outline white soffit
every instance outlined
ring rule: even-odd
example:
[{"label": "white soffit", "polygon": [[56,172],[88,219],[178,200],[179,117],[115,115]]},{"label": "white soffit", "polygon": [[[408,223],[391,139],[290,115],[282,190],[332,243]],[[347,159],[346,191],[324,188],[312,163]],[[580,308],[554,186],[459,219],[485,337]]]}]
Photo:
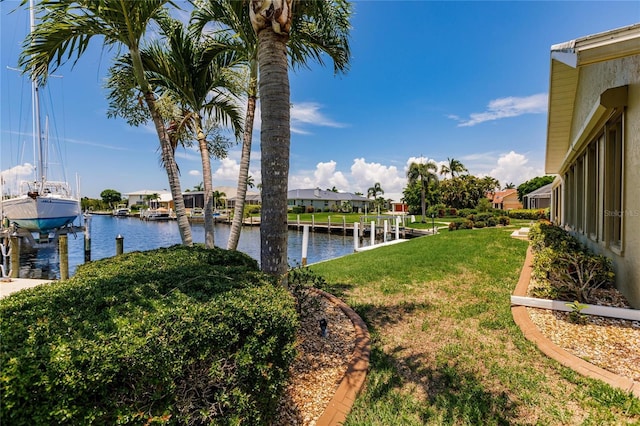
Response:
[{"label": "white soffit", "polygon": [[551,63],[548,116],[545,172],[550,174],[554,174],[559,172],[570,145],[571,139],[571,125],[576,91],[578,83],[579,67],[599,62],[607,61],[633,55],[640,54],[640,23],[554,45],[551,48]]}]

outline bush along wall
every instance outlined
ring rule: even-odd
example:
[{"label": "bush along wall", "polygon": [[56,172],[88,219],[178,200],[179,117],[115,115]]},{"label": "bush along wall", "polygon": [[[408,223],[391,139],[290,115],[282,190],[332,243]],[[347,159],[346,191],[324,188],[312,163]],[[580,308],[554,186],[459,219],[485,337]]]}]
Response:
[{"label": "bush along wall", "polygon": [[565,230],[546,221],[540,221],[530,228],[529,237],[534,257],[532,275],[536,283],[532,291],[534,296],[543,298],[576,301],[583,303],[592,303],[591,297],[594,291],[600,288],[606,288],[614,285],[615,277],[610,259],[604,256],[596,255],[591,252]]},{"label": "bush along wall", "polygon": [[9,425],[62,424],[269,424],[286,380],[288,368],[295,356],[295,335],[298,319],[293,298],[288,291],[260,272],[256,261],[241,253],[201,247],[175,246],[147,252],[137,252],[82,265],[72,279],[20,292],[0,301],[0,331],[2,335],[0,357],[1,390],[0,423]]}]

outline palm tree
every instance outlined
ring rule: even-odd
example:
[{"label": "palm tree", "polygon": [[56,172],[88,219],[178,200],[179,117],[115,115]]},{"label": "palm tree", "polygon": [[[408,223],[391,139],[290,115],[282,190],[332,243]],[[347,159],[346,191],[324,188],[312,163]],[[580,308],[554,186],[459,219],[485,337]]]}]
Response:
[{"label": "palm tree", "polygon": [[516,187],[514,183],[512,182],[510,182],[506,184],[505,185],[503,189],[515,189]]},{"label": "palm tree", "polygon": [[384,190],[381,187],[380,183],[376,182],[373,187],[368,188],[367,193],[367,198],[372,198],[374,199],[374,203],[376,206],[378,215],[380,215],[380,204],[376,201],[378,194],[384,194]]},{"label": "palm tree", "polygon": [[40,22],[24,41],[24,47],[18,63],[34,78],[44,79],[59,66],[74,57],[76,62],[86,50],[91,40],[96,36],[101,38],[105,47],[124,46],[131,56],[135,78],[153,121],[159,140],[163,165],[166,171],[175,206],[182,243],[186,245],[192,245],[192,236],[181,191],[178,167],[175,161],[169,135],[156,105],[155,95],[146,77],[140,51],[141,41],[146,34],[149,23],[166,17],[168,13],[164,6],[169,0],[138,0],[133,8],[130,3],[119,0],[59,0],[55,2],[42,2],[37,7]]},{"label": "palm tree", "polygon": [[[305,64],[305,58],[312,57],[323,64],[321,53],[326,52],[334,61],[334,69],[339,66],[346,67],[350,53],[348,39],[350,25],[351,5],[345,0],[318,1],[314,0],[254,0],[248,2],[251,21],[258,40],[259,87],[262,123],[261,129],[262,177],[263,190],[261,216],[261,269],[265,272],[283,277],[288,268],[287,259],[287,200],[290,142],[290,94],[288,72],[288,58],[294,64]],[[312,40],[321,41],[327,48],[320,49],[319,44],[303,44],[295,35],[307,32]]]},{"label": "palm tree", "polygon": [[436,173],[438,169],[437,165],[434,162],[430,161],[426,163],[411,163],[407,173],[409,184],[412,185],[419,182],[421,187],[421,210],[422,218],[421,222],[425,224],[426,218],[426,188],[433,182],[437,182],[437,177]]},{"label": "palm tree", "polygon": [[[247,189],[253,126],[258,90],[258,29],[270,27],[273,16],[266,17],[273,11],[280,10],[284,4],[287,11],[284,17],[278,11],[279,19],[292,22],[285,32],[280,24],[276,25],[284,43],[288,44],[290,61],[293,66],[305,66],[310,57],[323,64],[322,53],[326,54],[334,62],[334,73],[346,71],[350,54],[347,39],[350,10],[348,4],[342,0],[332,3],[295,0],[296,13],[290,16],[293,0],[262,1],[248,2],[229,0],[201,0],[197,3],[192,19],[202,31],[206,23],[214,21],[233,32],[238,42],[237,53],[245,59],[248,71],[246,116],[234,214],[227,248],[236,250],[238,244]],[[282,243],[286,254],[286,240],[277,239],[278,253],[272,257],[277,264],[281,258]],[[256,19],[255,10],[259,14],[264,12],[265,17]],[[288,178],[288,158],[287,161],[287,172],[284,176],[285,185]],[[261,230],[269,227],[263,219]],[[290,135],[286,134],[287,152]],[[261,232],[261,241],[266,242],[262,237],[266,232]],[[253,21],[263,19],[259,25]],[[262,270],[272,269],[270,265]],[[280,271],[286,271],[286,268],[280,267]],[[285,128],[289,128],[288,118]],[[286,207],[286,188],[284,194]],[[275,173],[274,169],[266,173]],[[333,6],[339,4],[340,8]]]},{"label": "palm tree", "polygon": [[[203,126],[203,118],[210,117],[217,123],[230,123],[238,136],[241,128],[240,112],[233,100],[235,80],[229,68],[235,65],[234,55],[230,53],[229,40],[222,37],[205,37],[197,40],[191,32],[187,32],[182,22],[170,19],[165,19],[160,22],[163,33],[167,36],[167,40],[153,42],[141,52],[143,64],[150,83],[164,91],[178,104],[179,116],[173,117],[172,132],[172,145],[175,150],[178,140],[187,134],[197,139],[201,157],[204,185],[204,207],[205,247],[214,248],[213,187],[211,165],[212,151],[217,157],[226,156],[226,145],[216,146],[208,141]],[[120,60],[111,74],[120,75],[123,67],[130,67],[130,61]],[[119,90],[117,85],[111,85],[112,95]]]},{"label": "palm tree", "polygon": [[455,177],[456,173],[459,175],[460,173],[468,171],[460,161],[453,158],[447,158],[447,164],[443,164],[441,167],[440,172],[441,175],[445,175],[450,174],[452,179]]},{"label": "palm tree", "polygon": [[221,191],[219,191],[217,190],[212,192],[213,204],[216,209],[220,204],[220,201],[226,198],[226,193]]},{"label": "palm tree", "polygon": [[201,33],[207,23],[214,22],[222,25],[235,34],[237,43],[234,47],[240,61],[244,62],[248,72],[245,90],[247,99],[241,156],[233,218],[227,245],[227,249],[236,251],[242,227],[244,208],[248,184],[251,149],[255,114],[258,92],[257,38],[253,30],[249,16],[249,11],[244,1],[208,0],[202,0],[196,4],[192,18],[195,29]]}]

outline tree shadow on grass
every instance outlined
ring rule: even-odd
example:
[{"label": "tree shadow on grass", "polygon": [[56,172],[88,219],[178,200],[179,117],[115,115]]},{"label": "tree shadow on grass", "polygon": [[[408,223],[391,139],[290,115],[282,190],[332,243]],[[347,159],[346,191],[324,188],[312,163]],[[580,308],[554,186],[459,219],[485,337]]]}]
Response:
[{"label": "tree shadow on grass", "polygon": [[[453,355],[441,361],[426,361],[434,358],[428,351],[437,349],[412,344],[412,348],[401,343],[391,349],[383,349],[380,338],[384,328],[410,320],[410,317],[431,310],[433,306],[425,302],[403,302],[393,305],[364,304],[353,306],[356,311],[366,322],[374,338],[370,363],[370,370],[365,393],[361,397],[368,401],[362,407],[371,407],[371,413],[361,413],[357,416],[376,416],[373,412],[384,406],[392,418],[398,413],[412,417],[419,417],[421,423],[464,424],[480,424],[507,425],[517,417],[517,404],[512,401],[505,392],[491,389],[480,373],[473,371],[473,366],[462,363]],[[408,398],[407,393],[411,389],[417,390]]]},{"label": "tree shadow on grass", "polygon": [[[422,423],[494,425],[509,425],[517,416],[517,405],[503,392],[497,393],[486,389],[480,376],[455,363],[440,364],[433,368],[423,366],[416,356],[402,357],[398,355],[400,351],[394,351],[391,355],[384,352],[379,348],[373,348],[371,358],[371,366],[366,392],[362,397],[367,399],[370,406],[388,406],[394,411],[405,410],[400,416],[418,416]],[[409,389],[412,384],[423,391],[426,396],[424,400],[415,399],[410,405],[406,401],[407,397],[402,395],[402,388]],[[402,373],[400,366],[405,366],[412,370],[410,373]],[[404,403],[398,402],[405,399]]]}]

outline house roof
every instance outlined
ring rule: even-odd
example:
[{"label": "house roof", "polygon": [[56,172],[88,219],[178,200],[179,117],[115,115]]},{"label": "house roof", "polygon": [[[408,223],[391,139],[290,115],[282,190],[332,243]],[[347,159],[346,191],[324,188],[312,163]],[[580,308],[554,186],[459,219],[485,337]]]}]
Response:
[{"label": "house roof", "polygon": [[289,199],[316,200],[341,201],[361,201],[366,202],[371,200],[365,197],[346,192],[336,192],[324,190],[317,188],[313,189],[299,189],[289,190],[287,197]]},{"label": "house roof", "polygon": [[132,192],[124,194],[128,196],[134,195],[137,196],[143,196],[156,194],[160,195],[166,193],[170,193],[169,191],[163,190],[140,190]]},{"label": "house roof", "polygon": [[553,183],[552,183],[545,185],[527,194],[522,197],[533,198],[550,198],[551,196]]},{"label": "house roof", "polygon": [[633,55],[640,54],[640,23],[620,28],[584,37],[551,46],[551,62],[546,153],[546,173],[553,174],[559,173],[567,155],[571,155],[570,148],[576,141],[571,141],[571,128],[575,99],[579,78],[579,68],[588,65]]},{"label": "house roof", "polygon": [[[504,199],[509,197],[513,195],[514,193],[517,197],[517,189],[508,189],[501,191],[497,191],[493,193],[493,198],[489,197],[492,202],[495,203],[502,203]],[[492,194],[487,194],[490,195]]]}]

